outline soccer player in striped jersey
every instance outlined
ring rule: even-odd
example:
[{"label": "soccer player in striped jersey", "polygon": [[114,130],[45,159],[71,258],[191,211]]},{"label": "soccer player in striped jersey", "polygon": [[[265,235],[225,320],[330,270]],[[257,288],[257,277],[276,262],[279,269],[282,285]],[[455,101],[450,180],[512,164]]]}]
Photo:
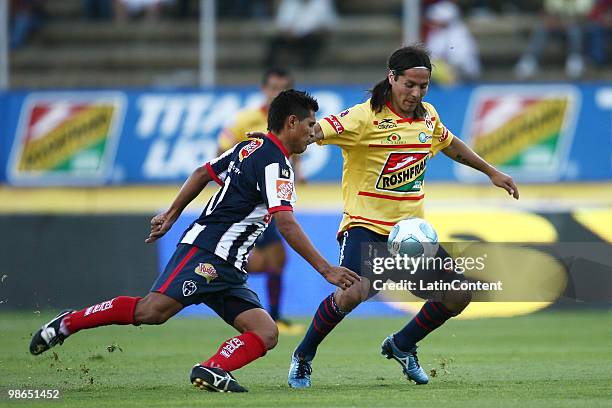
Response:
[{"label": "soccer player in striped jersey", "polygon": [[242,334],[226,340],[210,358],[192,368],[190,379],[197,388],[223,392],[245,392],[230,373],[262,356],[276,345],[279,331],[272,318],[262,307],[257,296],[246,284],[247,274],[244,268],[255,241],[273,217],[287,242],[331,283],[345,290],[360,279],[356,274],[343,267],[332,266],[319,254],[294,218],[292,211],[295,200],[294,174],[288,157],[304,152],[308,141],[313,134],[318,103],[305,92],[289,90],[279,94],[271,104],[268,119],[269,132],[265,137],[241,142],[215,159],[195,170],[184,184],[170,208],[152,219],[150,236],[144,242],[152,243],[168,231],[187,205],[194,200],[208,183],[214,180],[220,187],[207,203],[200,217],[184,232],[170,261],[153,286],[150,293],[144,297],[119,296],[77,311],[63,311],[33,335],[29,351],[36,356],[81,330],[113,324],[162,324],[185,307],[194,304],[204,303]]},{"label": "soccer player in striped jersey", "polygon": [[[282,281],[286,259],[286,253],[285,248],[273,219],[269,226],[258,238],[250,255],[246,268],[250,274],[265,273],[267,278],[268,312],[276,322],[281,334],[299,335],[304,333],[304,325],[292,323],[281,315],[281,301],[283,293]],[[267,119],[269,106],[272,100],[283,90],[293,88],[293,79],[289,71],[281,68],[269,68],[264,72],[261,85],[261,92],[265,98],[265,102],[260,106],[243,110],[238,113],[230,125],[222,130],[218,137],[218,144],[220,153],[227,150],[237,143],[247,139],[246,133],[250,131],[262,131],[267,129]],[[293,156],[292,163],[298,182],[300,181],[300,173],[298,156]]]},{"label": "soccer player in striped jersey", "polygon": [[[342,190],[344,205],[338,236],[341,247],[340,264],[363,275],[361,285],[355,285],[348,290],[332,293],[321,303],[305,336],[294,352],[287,381],[291,387],[302,388],[311,386],[312,361],[321,342],[347,314],[373,293],[369,280],[364,275],[369,259],[362,259],[362,245],[385,244],[392,227],[399,221],[411,217],[423,217],[424,181],[425,170],[431,158],[441,151],[453,160],[476,169],[488,176],[493,184],[505,190],[517,200],[520,194],[511,177],[497,170],[480,157],[444,126],[440,117],[432,105],[423,101],[429,86],[432,68],[428,52],[417,45],[396,50],[389,58],[387,76],[373,88],[370,99],[339,114],[326,117],[317,124],[314,141],[323,144],[337,145],[342,149],[344,162],[343,167]],[[435,298],[428,293],[412,293],[427,300],[418,314],[404,327],[384,340],[382,346],[383,355],[398,362],[407,378],[421,384],[428,383],[428,377],[419,364],[416,354],[416,344],[451,317],[459,315],[471,300],[470,292],[453,291],[443,293]],[[465,280],[461,275],[443,270],[427,270],[422,279],[437,280]],[[443,248],[436,256],[448,257]]]}]

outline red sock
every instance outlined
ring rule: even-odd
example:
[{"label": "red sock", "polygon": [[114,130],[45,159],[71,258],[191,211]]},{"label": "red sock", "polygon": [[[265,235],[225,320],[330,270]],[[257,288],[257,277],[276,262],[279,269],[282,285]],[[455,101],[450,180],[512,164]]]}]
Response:
[{"label": "red sock", "polygon": [[80,330],[85,329],[114,324],[125,325],[134,323],[134,313],[137,302],[142,298],[138,297],[120,296],[115,298],[72,313],[64,318],[62,323],[72,335]]},{"label": "red sock", "polygon": [[263,341],[259,336],[252,332],[246,332],[241,335],[234,337],[225,341],[211,358],[200,364],[210,367],[217,367],[229,372],[240,368],[264,355],[267,351]]}]

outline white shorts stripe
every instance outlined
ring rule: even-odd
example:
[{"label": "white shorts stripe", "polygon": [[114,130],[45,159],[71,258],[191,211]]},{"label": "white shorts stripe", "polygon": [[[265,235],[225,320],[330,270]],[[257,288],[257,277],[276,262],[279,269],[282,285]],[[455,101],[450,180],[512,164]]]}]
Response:
[{"label": "white shorts stripe", "polygon": [[205,226],[195,223],[192,227],[185,235],[181,241],[181,243],[189,244],[193,244],[195,241],[198,235],[204,230],[206,226]]}]

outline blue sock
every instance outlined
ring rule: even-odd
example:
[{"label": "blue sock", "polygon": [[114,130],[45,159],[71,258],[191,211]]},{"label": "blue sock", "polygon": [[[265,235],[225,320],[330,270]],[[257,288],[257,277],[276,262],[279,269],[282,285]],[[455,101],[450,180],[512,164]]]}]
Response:
[{"label": "blue sock", "polygon": [[311,324],[304,338],[296,350],[296,355],[303,355],[306,360],[312,360],[316,353],[318,346],[324,339],[344,317],[346,313],[341,311],[336,304],[332,294],[325,298],[319,306],[314,316]]},{"label": "blue sock", "polygon": [[398,332],[394,334],[393,338],[396,346],[403,351],[410,351],[415,345],[432,331],[436,329],[449,319],[455,315],[444,307],[441,302],[427,301],[422,307],[415,317],[403,328]]}]

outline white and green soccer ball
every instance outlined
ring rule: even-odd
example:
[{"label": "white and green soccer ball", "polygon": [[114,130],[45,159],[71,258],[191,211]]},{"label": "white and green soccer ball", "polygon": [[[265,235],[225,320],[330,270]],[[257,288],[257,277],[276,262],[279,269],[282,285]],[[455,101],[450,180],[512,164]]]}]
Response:
[{"label": "white and green soccer ball", "polygon": [[432,225],[423,219],[414,217],[400,221],[396,224],[391,231],[388,237],[387,246],[390,253],[394,256],[398,255],[412,257],[418,257],[423,256],[428,257],[432,257],[437,253],[439,245],[438,236]]}]

